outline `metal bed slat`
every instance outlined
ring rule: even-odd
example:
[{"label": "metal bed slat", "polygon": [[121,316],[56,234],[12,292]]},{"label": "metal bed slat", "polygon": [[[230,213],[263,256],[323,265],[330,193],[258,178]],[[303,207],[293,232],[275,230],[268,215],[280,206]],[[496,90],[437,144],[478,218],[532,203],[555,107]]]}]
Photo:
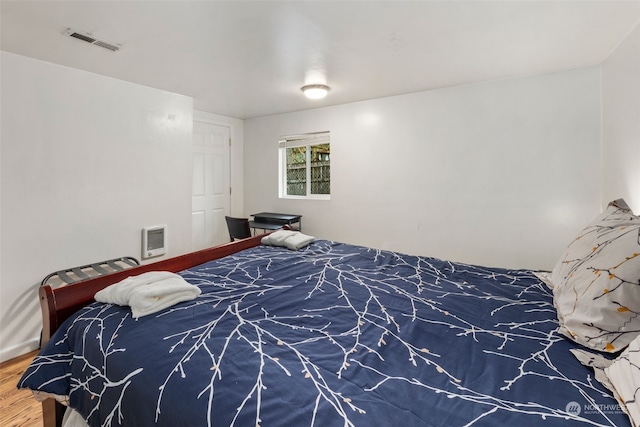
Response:
[{"label": "metal bed slat", "polygon": [[76,281],[66,274],[68,272],[66,271],[59,271],[54,275],[56,275],[64,282],[68,284],[75,282],[73,281]]},{"label": "metal bed slat", "polygon": [[137,260],[137,259],[130,257],[124,257],[120,259],[123,262],[133,267],[139,265],[139,263]]},{"label": "metal bed slat", "polygon": [[105,263],[115,271],[119,271],[124,269],[123,267],[115,263],[119,260],[110,260]]},{"label": "metal bed slat", "polygon": [[[58,278],[62,283],[58,283],[57,285],[71,284],[89,279],[93,277],[105,275],[140,265],[140,263],[135,257],[122,257],[96,263],[64,269],[47,275],[41,282],[41,286],[48,284],[51,279]],[[97,274],[92,274],[93,271]]]},{"label": "metal bed slat", "polygon": [[81,268],[76,267],[71,269],[73,273],[77,276],[79,280],[85,280],[89,278],[89,276],[83,272]]},{"label": "metal bed slat", "polygon": [[101,267],[101,265],[97,264],[95,264],[91,267],[100,275],[110,274],[109,273],[109,272]]}]

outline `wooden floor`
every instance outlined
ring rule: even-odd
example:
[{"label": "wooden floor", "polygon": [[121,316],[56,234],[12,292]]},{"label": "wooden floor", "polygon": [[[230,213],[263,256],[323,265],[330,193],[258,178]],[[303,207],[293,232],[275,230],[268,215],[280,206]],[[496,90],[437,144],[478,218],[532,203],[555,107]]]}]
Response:
[{"label": "wooden floor", "polygon": [[37,352],[33,352],[0,364],[0,426],[5,427],[43,427],[42,416],[41,403],[35,400],[29,390],[18,390],[15,386],[28,365],[33,359]]}]

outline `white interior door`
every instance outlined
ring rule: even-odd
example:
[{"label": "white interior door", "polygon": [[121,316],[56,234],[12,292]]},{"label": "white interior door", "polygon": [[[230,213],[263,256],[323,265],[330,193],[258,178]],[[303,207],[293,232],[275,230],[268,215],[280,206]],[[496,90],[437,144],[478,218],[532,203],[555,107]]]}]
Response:
[{"label": "white interior door", "polygon": [[230,212],[230,127],[195,121],[193,131],[193,173],[192,196],[192,239],[193,251],[209,247],[230,241],[224,216]]}]

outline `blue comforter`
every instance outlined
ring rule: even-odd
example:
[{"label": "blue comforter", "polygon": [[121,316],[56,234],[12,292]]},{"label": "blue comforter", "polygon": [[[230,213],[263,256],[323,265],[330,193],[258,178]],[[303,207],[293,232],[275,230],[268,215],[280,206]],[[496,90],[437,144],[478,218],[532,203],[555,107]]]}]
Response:
[{"label": "blue comforter", "polygon": [[297,253],[284,248],[261,246],[182,272],[187,281],[202,287],[201,297],[134,321],[129,308],[95,303],[78,312],[59,329],[25,373],[18,386],[64,395],[91,426],[263,426],[342,426],[571,426],[575,425],[616,426],[631,425],[612,397],[568,351],[576,346],[558,334],[551,292],[529,271],[480,267],[319,240]]}]

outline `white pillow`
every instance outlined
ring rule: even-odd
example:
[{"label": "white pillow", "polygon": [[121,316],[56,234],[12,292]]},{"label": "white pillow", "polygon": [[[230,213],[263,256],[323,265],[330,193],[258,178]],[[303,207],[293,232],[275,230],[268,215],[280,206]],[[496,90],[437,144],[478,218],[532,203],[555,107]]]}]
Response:
[{"label": "white pillow", "polygon": [[554,300],[560,325],[559,331],[576,342],[593,349],[608,352],[616,352],[626,347],[640,332],[640,217],[634,215],[622,199],[610,203],[604,212],[585,228],[569,246],[554,268],[551,276],[553,287]]},{"label": "white pillow", "polygon": [[614,394],[621,406],[629,416],[634,427],[640,426],[640,406],[637,399],[640,398],[640,338],[635,338],[619,357],[610,365],[604,369],[605,374],[608,378]]},{"label": "white pillow", "polygon": [[635,338],[629,345],[621,355],[616,359],[608,359],[601,354],[597,354],[581,349],[570,349],[576,358],[585,366],[593,368],[596,379],[609,390],[611,391],[618,402],[621,410],[628,415],[634,427],[638,427],[640,419],[638,418],[640,411],[636,402],[634,394],[640,385],[640,373],[638,365],[640,357],[638,357],[639,338]]}]

